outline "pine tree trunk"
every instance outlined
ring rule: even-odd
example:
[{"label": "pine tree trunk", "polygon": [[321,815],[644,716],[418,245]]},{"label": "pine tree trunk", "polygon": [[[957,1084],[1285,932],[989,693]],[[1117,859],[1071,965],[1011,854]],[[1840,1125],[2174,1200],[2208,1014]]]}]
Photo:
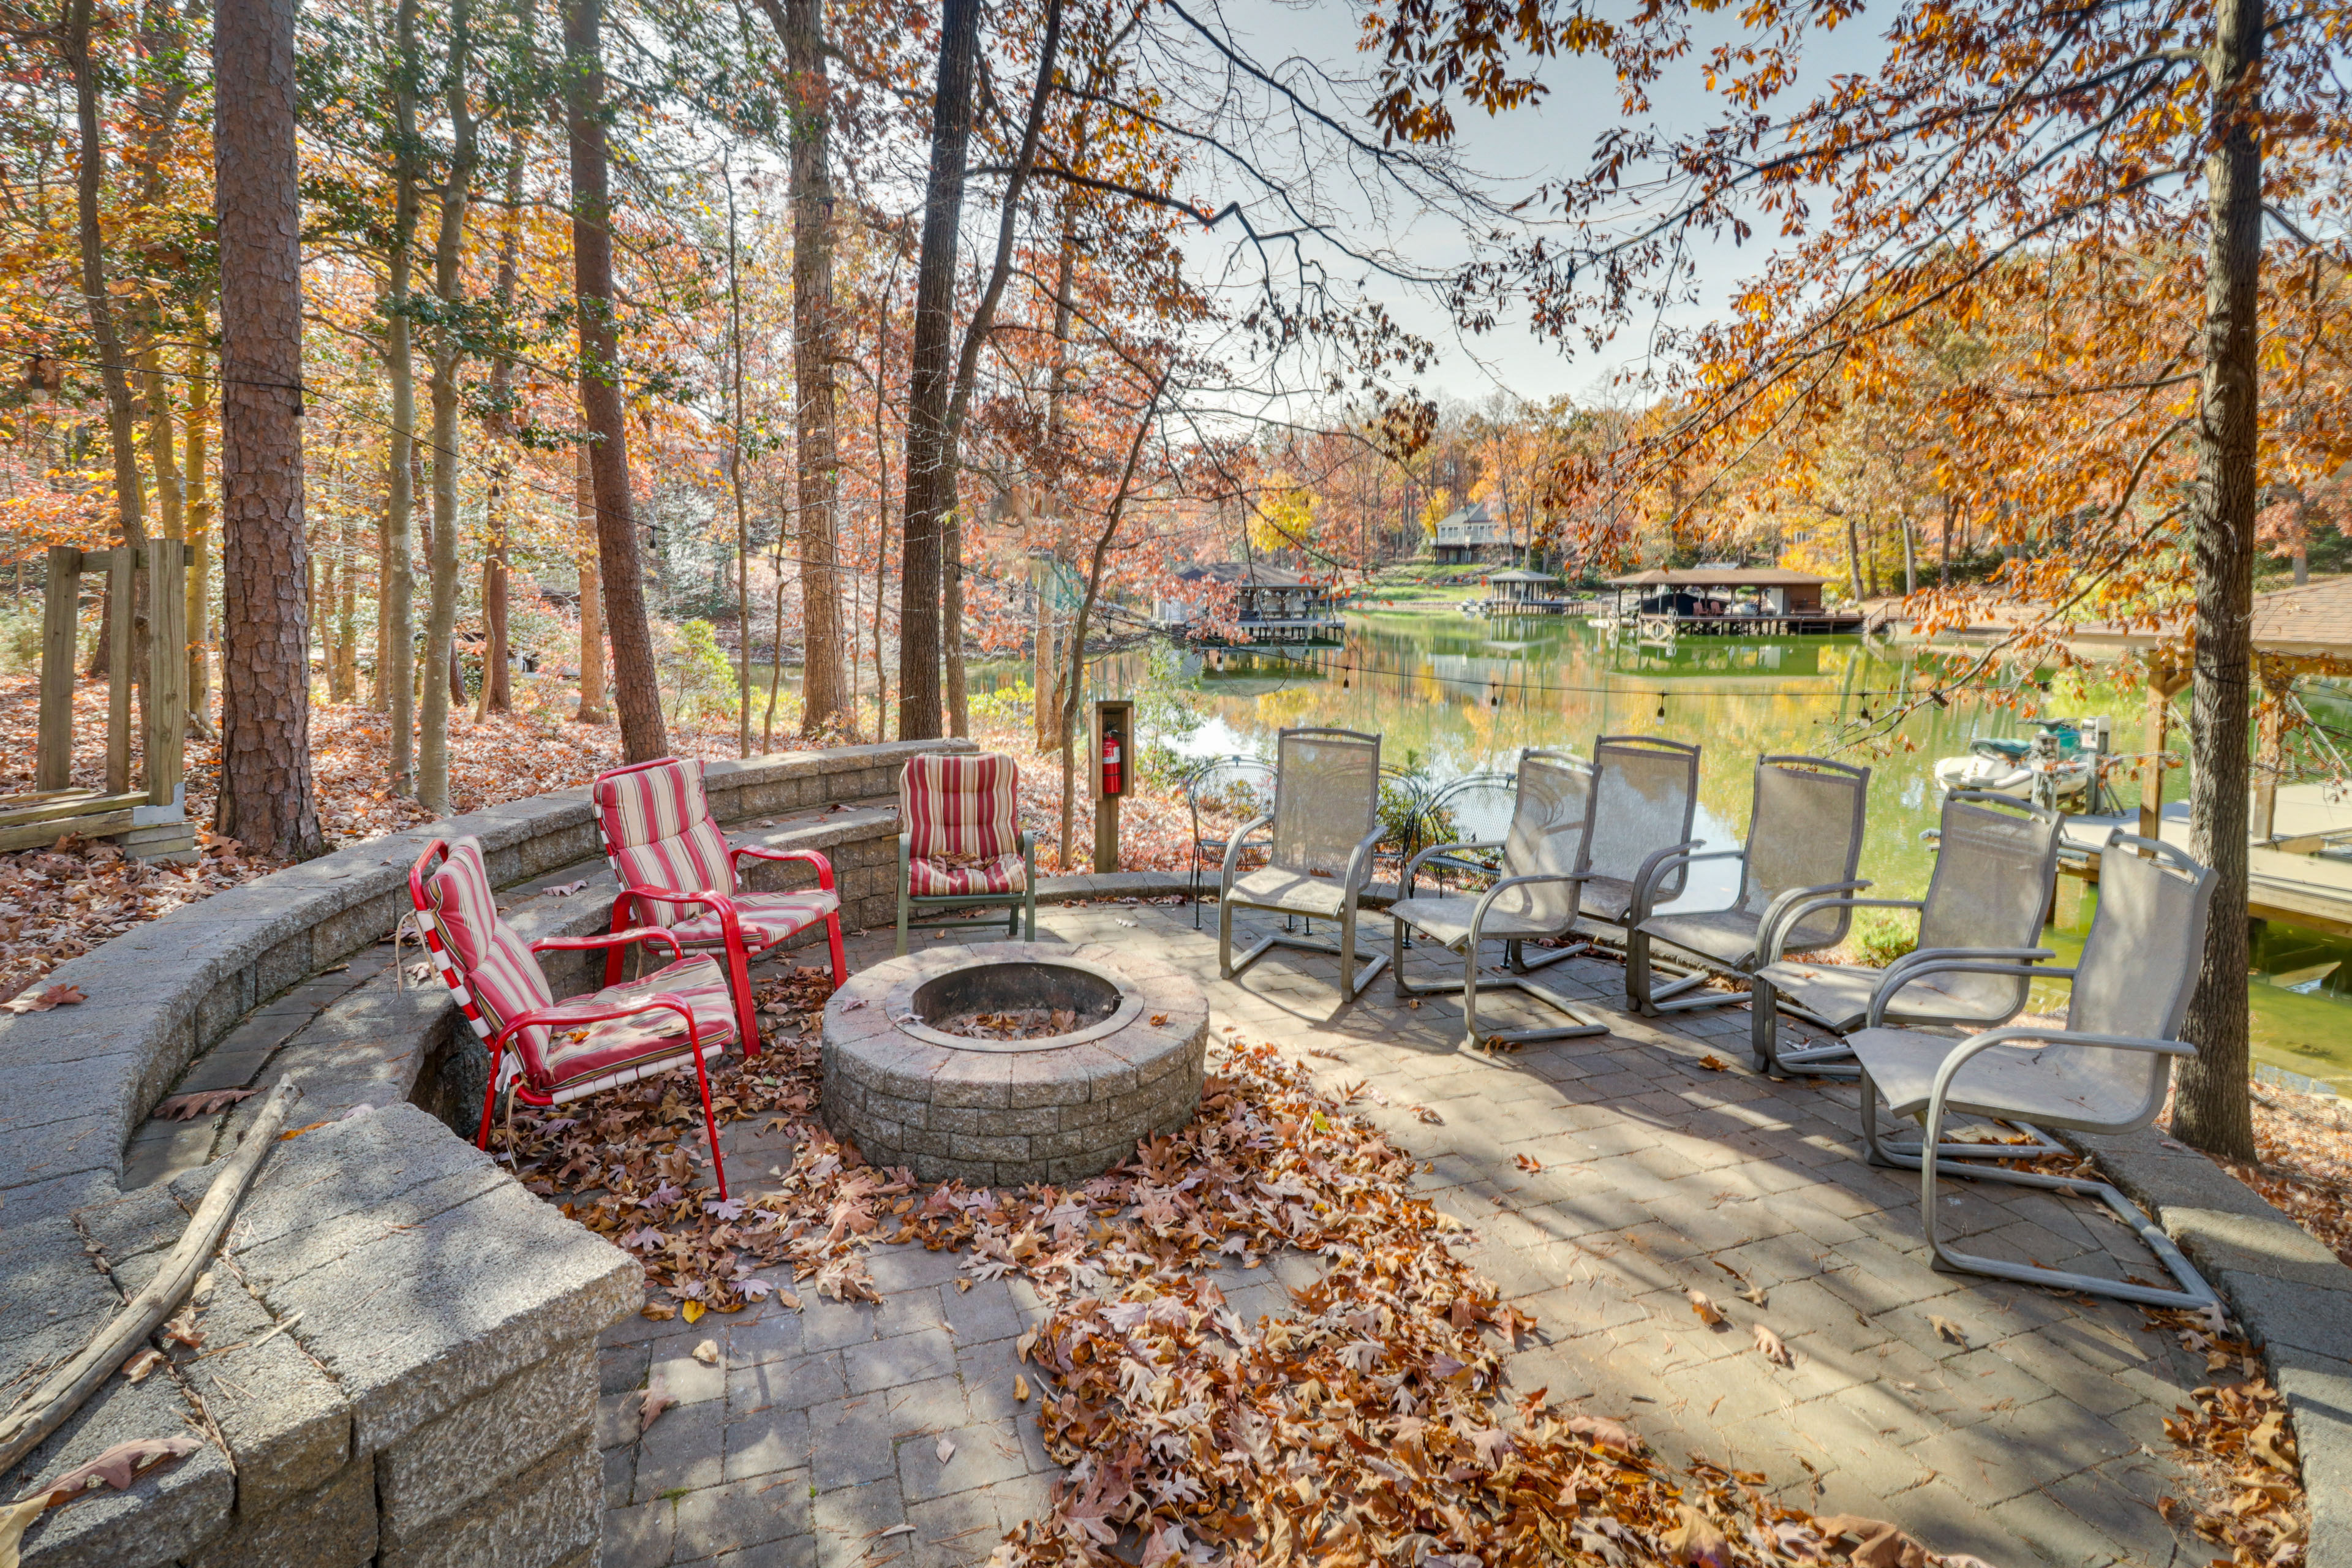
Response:
[{"label": "pine tree trunk", "polygon": [[948,413],[953,376],[955,273],[968,140],[972,118],[972,79],[977,43],[978,0],[943,0],[929,164],[918,274],[910,363],[902,548],[898,729],[903,739],[934,739],[941,734],[942,514],[953,486]]},{"label": "pine tree trunk", "polygon": [[190,732],[207,739],[215,734],[209,712],[211,683],[207,650],[213,640],[210,627],[211,543],[215,510],[207,483],[208,453],[207,428],[212,415],[210,382],[205,371],[205,349],[200,344],[189,350],[189,405],[185,429],[184,489],[187,500],[185,531],[191,555],[185,577],[185,626],[189,641],[186,703]]},{"label": "pine tree trunk", "polygon": [[604,614],[625,758],[632,763],[662,757],[667,745],[634,521],[614,306],[608,160],[603,118],[604,79],[601,65],[601,0],[569,0],[564,8],[566,111],[573,202],[572,233],[580,341],[580,395],[584,424],[592,439],[591,458]]},{"label": "pine tree trunk", "polygon": [[839,557],[836,354],[831,216],[835,200],[829,163],[830,100],[823,35],[824,0],[784,0],[782,30],[797,108],[791,153],[791,186],[793,218],[794,385],[798,471],[798,549],[803,674],[801,736],[807,740],[854,735],[857,724],[855,702],[847,689],[843,651],[845,642]]},{"label": "pine tree trunk", "polygon": [[2221,138],[2206,160],[2210,218],[2204,357],[2192,511],[2197,576],[2191,731],[2191,854],[2217,873],[2198,985],[2183,1032],[2200,1054],[2180,1068],[2172,1124],[2176,1136],[2213,1154],[2249,1162],[2256,1157],[2251,1118],[2248,1000],[2248,808],[2252,587],[2255,544],[2262,153],[2256,132],[2264,16],[2263,0],[2218,0],[2208,72],[2214,88],[2210,122]]},{"label": "pine tree trunk", "polygon": [[302,328],[294,93],[294,0],[220,0],[215,23],[215,203],[221,266],[224,717],[215,830],[263,854],[304,858],[324,851],[314,800],[308,725],[307,606],[301,602],[306,566],[300,435]]}]

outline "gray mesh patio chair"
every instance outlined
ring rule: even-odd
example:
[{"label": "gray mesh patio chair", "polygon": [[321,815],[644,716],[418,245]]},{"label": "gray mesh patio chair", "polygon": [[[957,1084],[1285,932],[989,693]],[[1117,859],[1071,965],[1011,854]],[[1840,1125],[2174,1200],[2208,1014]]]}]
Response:
[{"label": "gray mesh patio chair", "polygon": [[[1342,991],[1351,1001],[1389,961],[1386,954],[1358,953],[1355,942],[1358,899],[1371,872],[1375,847],[1385,833],[1378,819],[1381,737],[1337,729],[1304,728],[1281,731],[1278,740],[1273,810],[1235,832],[1225,850],[1220,882],[1220,971],[1232,980],[1276,946],[1339,956]],[[1232,952],[1233,913],[1239,907],[1337,921],[1341,928],[1336,944],[1286,933],[1271,934],[1236,961]],[[1239,871],[1240,856],[1261,829],[1267,832],[1265,867],[1246,873]],[[1360,956],[1369,963],[1360,979],[1354,969]]]},{"label": "gray mesh patio chair", "polygon": [[[1630,1002],[1646,1016],[1745,1001],[1744,994],[1696,991],[1711,973],[1751,980],[1765,953],[1811,951],[1836,944],[1851,922],[1851,910],[1824,910],[1800,920],[1790,918],[1799,904],[1869,887],[1854,876],[1862,847],[1869,770],[1808,756],[1768,755],[1758,760],[1748,833],[1742,849],[1700,853],[1685,850],[1651,858],[1627,914],[1627,990]],[[1654,914],[1670,878],[1694,863],[1737,858],[1742,874],[1734,902],[1723,910]],[[1652,947],[1660,942],[1678,951],[1694,971],[1661,988],[1653,982]]]},{"label": "gray mesh patio chair", "polygon": [[[2173,1058],[2197,1055],[2177,1037],[2197,980],[2215,874],[2171,847],[2117,830],[2101,852],[2097,908],[2080,960],[2071,970],[1958,957],[1916,965],[1914,980],[1938,973],[1983,973],[2022,983],[2065,977],[2072,984],[2063,1027],[2010,1024],[1959,1039],[1883,1026],[1888,994],[1874,998],[1865,1027],[1849,1039],[1862,1070],[1862,1127],[1868,1159],[1876,1164],[1920,1169],[1923,1229],[1937,1266],[2036,1285],[2102,1294],[2145,1304],[2199,1309],[2217,1300],[2211,1289],[2165,1235],[2111,1184],[2099,1179],[2006,1168],[1993,1162],[2019,1155],[2016,1145],[1945,1139],[1945,1121],[1955,1114],[2112,1134],[2151,1124],[2166,1102]],[[1955,1251],[1938,1235],[1940,1176],[1958,1176],[2096,1196],[2145,1241],[2183,1289],[2173,1290]],[[1922,1137],[1907,1148],[1881,1137],[1877,1121],[1881,1100],[1889,1116],[1917,1120]]]},{"label": "gray mesh patio chair", "polygon": [[[1581,885],[1580,920],[1588,930],[1598,924],[1625,929],[1636,890],[1666,858],[1701,848],[1704,841],[1690,837],[1696,806],[1701,748],[1659,737],[1622,735],[1597,738],[1592,759],[1598,780],[1588,879]],[[1685,865],[1678,860],[1659,878],[1652,901],[1663,902],[1679,896],[1685,887]],[[1573,949],[1543,962],[1572,955]]]},{"label": "gray mesh patio chair", "polygon": [[1783,1010],[1842,1036],[1861,1026],[1882,991],[1889,999],[1881,1015],[1906,1022],[1991,1027],[2007,1022],[2024,1007],[2031,984],[2024,976],[1947,973],[1914,983],[1907,972],[1928,963],[1956,957],[2031,963],[2053,955],[2036,945],[2053,886],[2062,822],[2059,813],[2014,797],[1980,791],[1948,795],[1941,809],[1935,868],[1924,898],[1917,900],[1831,897],[1792,908],[1783,931],[1828,909],[1908,909],[1918,912],[1917,945],[1886,967],[1810,964],[1784,958],[1779,934],[1768,944],[1752,986],[1752,1046],[1757,1069],[1777,1076],[1799,1073],[1850,1078],[1858,1073],[1843,1043],[1794,1050],[1780,1048],[1779,1014]]},{"label": "gray mesh patio chair", "polygon": [[[1495,884],[1482,891],[1435,892],[1402,899],[1391,906],[1395,944],[1394,984],[1401,997],[1463,993],[1466,1047],[1474,1048],[1494,1042],[1515,1044],[1603,1033],[1609,1028],[1565,997],[1528,978],[1520,955],[1523,942],[1567,934],[1575,925],[1592,826],[1597,770],[1569,753],[1529,750],[1520,757],[1514,804],[1499,838],[1433,846],[1417,854],[1402,879],[1410,887],[1423,863],[1451,855],[1459,867],[1478,866],[1459,857],[1466,850],[1496,851]],[[1519,990],[1572,1020],[1569,1026],[1482,1033],[1475,1010],[1481,984]],[[1406,979],[1403,964],[1409,928],[1464,957],[1463,978],[1459,982],[1417,983]],[[1512,974],[1480,979],[1481,943],[1502,939]]]}]

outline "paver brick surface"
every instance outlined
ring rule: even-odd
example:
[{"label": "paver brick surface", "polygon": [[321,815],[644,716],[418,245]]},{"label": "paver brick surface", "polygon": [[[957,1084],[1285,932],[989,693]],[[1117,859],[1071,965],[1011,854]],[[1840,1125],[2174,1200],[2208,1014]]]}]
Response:
[{"label": "paver brick surface", "polygon": [[[1405,1006],[1382,980],[1341,1007],[1328,959],[1277,951],[1235,984],[1216,980],[1213,913],[1199,933],[1181,907],[1103,905],[1040,910],[1040,941],[1108,942],[1167,961],[1208,990],[1212,1041],[1269,1039],[1314,1068],[1324,1087],[1367,1086],[1355,1107],[1423,1163],[1411,1187],[1472,1227],[1462,1255],[1540,1325],[1507,1362],[1508,1394],[1629,1420],[1664,1456],[1757,1468],[1791,1505],[1893,1519],[1939,1551],[1974,1553],[2000,1568],[2063,1568],[2199,1561],[2210,1551],[2172,1533],[2153,1501],[2180,1485],[2160,1425],[2204,1370],[2130,1308],[1934,1270],[1920,1235],[1916,1179],[1862,1163],[1854,1088],[1823,1080],[1775,1083],[1747,1072],[1745,1005],[1643,1021],[1624,1012],[1622,967],[1584,957],[1554,967],[1554,981],[1609,1013],[1616,1032],[1488,1057],[1462,1053],[1459,1005],[1441,997]],[[769,1302],[695,1326],[630,1320],[604,1336],[601,1362],[606,1565],[976,1565],[1005,1531],[1042,1513],[1056,1475],[1035,1430],[1035,1398],[1016,1400],[1014,1340],[1043,1310],[1025,1281],[962,1281],[961,1255],[883,1244],[870,1257],[881,1305],[844,1306],[801,1282],[799,1311]],[[1984,1251],[2117,1277],[2154,1270],[2135,1238],[2085,1200],[1946,1183],[1940,1223]],[[1287,1255],[1226,1269],[1220,1287],[1244,1319],[1291,1310],[1288,1289],[1316,1277],[1315,1259]],[[752,1191],[782,1146],[743,1122],[725,1134],[731,1176]],[[678,1404],[639,1436],[633,1393],[657,1372]],[[1498,1028],[1547,1022],[1522,996],[1486,993],[1480,1016]],[[1753,1346],[1759,1321],[1785,1338],[1796,1364],[1774,1367]],[[887,931],[852,939],[853,968],[888,955]],[[1705,1291],[1731,1321],[1714,1330],[1691,1312],[1688,1289]],[[1416,980],[1442,977],[1430,948],[1414,947],[1406,964]],[[1235,940],[1253,941],[1274,922],[1241,917]],[[722,1351],[717,1368],[691,1359],[704,1338]]]}]

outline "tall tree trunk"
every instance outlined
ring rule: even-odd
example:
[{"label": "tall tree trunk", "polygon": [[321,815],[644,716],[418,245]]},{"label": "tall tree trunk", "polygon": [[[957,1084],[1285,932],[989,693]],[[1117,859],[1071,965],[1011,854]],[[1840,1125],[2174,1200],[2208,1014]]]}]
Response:
[{"label": "tall tree trunk", "polygon": [[185,489],[180,465],[173,401],[162,366],[160,352],[151,342],[138,356],[148,419],[149,457],[154,472],[158,521],[163,541],[175,549],[184,544],[185,537]]},{"label": "tall tree trunk", "polygon": [[215,210],[221,267],[224,716],[215,830],[267,855],[304,858],[324,851],[314,800],[308,725],[309,697],[301,446],[301,305],[294,89],[294,0],[220,0],[215,15]]},{"label": "tall tree trunk", "polygon": [[412,532],[415,505],[415,406],[412,301],[413,243],[419,218],[419,175],[412,151],[418,136],[415,90],[420,66],[416,33],[417,0],[399,0],[395,11],[394,120],[401,144],[394,150],[394,211],[388,270],[385,353],[390,407],[383,552],[384,647],[380,652],[378,678],[388,696],[388,787],[394,795],[414,795],[415,792],[415,650]]},{"label": "tall tree trunk", "polygon": [[[514,468],[512,394],[514,360],[501,353],[493,360],[489,380],[490,414],[485,425],[497,445],[489,499],[491,546],[485,563],[484,598],[486,652],[479,715],[513,710],[509,672],[509,584],[511,570],[511,540],[503,518]],[[502,321],[511,321],[519,279],[520,214],[523,197],[523,177],[531,139],[528,125],[515,132],[505,172],[499,258],[494,294]],[[523,30],[529,37],[535,22],[535,6],[527,0],[521,8]]]},{"label": "tall tree trunk", "polygon": [[584,424],[592,439],[591,466],[596,517],[603,605],[625,757],[629,762],[654,761],[667,751],[633,513],[614,304],[608,163],[603,115],[604,79],[601,64],[601,0],[568,0],[564,9],[566,112],[573,203],[572,230],[580,344],[580,395]]},{"label": "tall tree trunk", "polygon": [[186,702],[190,732],[209,739],[215,733],[209,712],[211,685],[207,652],[213,641],[210,624],[211,542],[215,511],[207,481],[209,422],[212,416],[211,388],[202,343],[189,349],[189,405],[185,428],[185,458],[184,484],[187,500],[185,531],[191,556],[185,577],[185,625],[189,640]]},{"label": "tall tree trunk", "polygon": [[2218,0],[2207,71],[2212,89],[2210,123],[2217,139],[2206,160],[2210,218],[2204,360],[2197,437],[2198,474],[2192,502],[2197,576],[2192,700],[2191,854],[2218,873],[2199,979],[2183,1034],[2200,1051],[2180,1068],[2173,1120],[2176,1135],[2207,1152],[2241,1161],[2256,1159],[2249,1096],[2248,793],[2252,589],[2255,548],[2262,151],[2256,130],[2264,18],[2263,0]]},{"label": "tall tree trunk", "polygon": [[358,543],[352,512],[344,512],[340,526],[340,552],[342,558],[339,576],[339,601],[333,608],[332,639],[328,658],[330,675],[330,696],[334,702],[348,703],[356,701],[355,627]]},{"label": "tall tree trunk", "polygon": [[433,284],[442,321],[433,333],[430,380],[433,529],[425,661],[428,670],[448,668],[452,675],[446,689],[438,679],[426,680],[420,715],[418,799],[436,816],[451,814],[448,721],[453,703],[463,701],[462,678],[454,644],[459,583],[457,501],[462,436],[458,418],[459,376],[465,356],[456,321],[463,306],[462,268],[466,218],[478,161],[478,126],[467,98],[471,9],[469,0],[454,0],[448,17],[450,39],[444,111],[453,130],[452,152],[439,195]]},{"label": "tall tree trunk", "polygon": [[802,737],[810,740],[856,734],[856,703],[845,681],[838,513],[837,395],[834,368],[838,353],[833,275],[832,213],[835,198],[829,163],[830,92],[824,37],[824,0],[770,0],[769,12],[785,45],[793,103],[790,188],[793,216],[793,311],[795,419],[798,478],[798,554],[803,655]]},{"label": "tall tree trunk", "polygon": [[[745,425],[741,303],[737,207],[730,166],[726,171],[728,215],[728,253],[732,416],[728,468],[736,530],[737,661],[739,757],[751,755],[751,668],[752,649],[749,571],[751,548],[747,504],[743,486],[741,445]],[[772,661],[781,662],[781,643],[772,653]]]},{"label": "tall tree trunk", "polygon": [[605,723],[605,662],[604,649],[603,616],[595,537],[596,514],[589,454],[585,445],[575,447],[575,510],[579,526],[590,538],[591,550],[578,563],[580,695],[575,721],[597,724]]},{"label": "tall tree trunk", "polygon": [[955,272],[967,148],[971,121],[979,0],[942,0],[940,50],[910,358],[901,576],[899,734],[905,739],[932,739],[941,735],[942,513],[949,502],[954,458],[947,425],[953,372]]}]

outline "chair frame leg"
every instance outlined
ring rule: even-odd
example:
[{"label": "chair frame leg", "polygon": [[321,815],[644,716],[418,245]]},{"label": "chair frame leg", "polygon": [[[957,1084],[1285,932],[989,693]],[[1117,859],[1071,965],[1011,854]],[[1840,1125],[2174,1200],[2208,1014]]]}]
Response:
[{"label": "chair frame leg", "polygon": [[1862,1076],[1859,1064],[1853,1059],[1852,1048],[1840,1039],[1829,1045],[1786,1050],[1780,1049],[1780,1013],[1784,1010],[1835,1033],[1835,1026],[1811,1011],[1782,997],[1769,981],[1759,977],[1751,979],[1751,1055],[1756,1071],[1777,1079],[1808,1076],[1851,1081]]},{"label": "chair frame leg", "polygon": [[[1937,1267],[2046,1288],[2083,1291],[2147,1305],[2201,1310],[2220,1304],[2214,1290],[2167,1235],[2115,1186],[2104,1181],[1955,1163],[1942,1158],[1906,1161],[1897,1156],[1892,1163],[1915,1163],[1921,1173],[1923,1230]],[[2145,1244],[2182,1289],[2170,1290],[2067,1271],[2037,1268],[1956,1250],[1945,1245],[1937,1231],[1937,1186],[1944,1175],[2095,1196]],[[1945,1109],[1940,1098],[1932,1100],[1922,1115],[1922,1148],[1951,1148],[1937,1138]],[[1874,1111],[1875,1090],[1864,1075],[1866,1125]]]},{"label": "chair frame leg", "polygon": [[[2076,1152],[2031,1124],[2021,1121],[2013,1124],[2033,1140],[2029,1143],[1995,1145],[1958,1139],[1942,1140],[1937,1145],[1938,1159],[1948,1174],[1974,1174],[1978,1170],[1972,1163],[1956,1165],[1951,1162],[1980,1162],[2014,1159],[2038,1159],[2052,1155],[2071,1156]],[[1857,1068],[1861,1094],[1861,1120],[1866,1163],[1882,1168],[1918,1169],[1924,1157],[1925,1142],[1883,1135],[1878,1125],[1878,1097],[1874,1083]]]},{"label": "chair frame leg", "polygon": [[499,1071],[503,1055],[503,1042],[492,1049],[488,1086],[486,1089],[482,1116],[478,1135],[478,1148],[486,1152],[488,1149],[488,1140],[493,1124],[496,1102],[499,1090]]},{"label": "chair frame leg", "polygon": [[[1351,902],[1342,910],[1340,938],[1336,943],[1277,932],[1265,937],[1236,960],[1232,955],[1232,903],[1221,898],[1219,953],[1221,979],[1234,980],[1276,947],[1340,958],[1340,986],[1345,1001],[1355,1001],[1391,960],[1389,953],[1360,952],[1356,943],[1356,910]],[[1354,966],[1360,962],[1365,965],[1360,975]]]},{"label": "chair frame leg", "polygon": [[720,1199],[725,1200],[728,1195],[722,1156],[718,1139],[703,1050],[694,1043],[696,1036],[690,1014],[688,1017],[689,1053],[696,1070],[709,1145]]},{"label": "chair frame leg", "polygon": [[[1466,1050],[1484,1050],[1489,1042],[1514,1045],[1609,1034],[1612,1026],[1598,1020],[1582,1006],[1523,973],[1488,974],[1482,977],[1473,956],[1465,954],[1465,977],[1460,981],[1417,982],[1406,979],[1401,960],[1391,969],[1396,995],[1406,998],[1459,994],[1464,996],[1465,1035],[1460,1046]],[[1568,1026],[1480,1033],[1476,1018],[1477,995],[1482,986],[1488,990],[1514,988],[1574,1022]],[[1405,922],[1391,916],[1395,939],[1402,949]],[[1445,951],[1462,955],[1462,948],[1448,947]],[[1507,954],[1518,944],[1507,942]]]}]

